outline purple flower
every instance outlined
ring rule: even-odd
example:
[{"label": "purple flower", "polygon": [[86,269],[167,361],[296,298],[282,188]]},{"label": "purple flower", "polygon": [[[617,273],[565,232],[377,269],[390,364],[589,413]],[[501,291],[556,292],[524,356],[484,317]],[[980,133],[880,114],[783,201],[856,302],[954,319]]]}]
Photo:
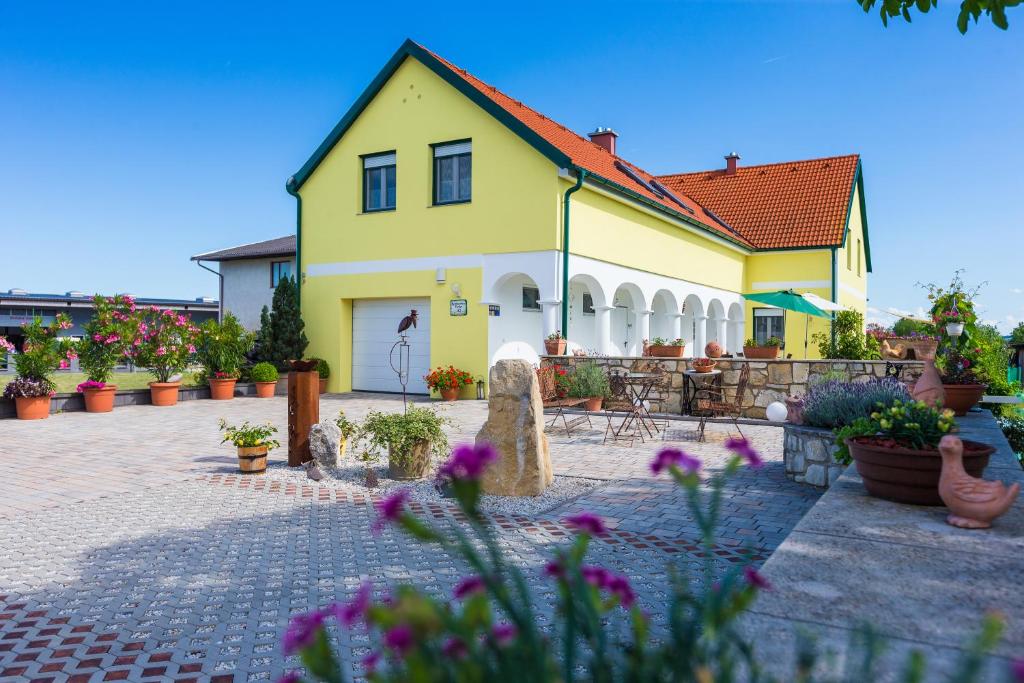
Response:
[{"label": "purple flower", "polygon": [[384,635],[384,645],[399,655],[403,655],[413,647],[413,631],[409,625],[401,624],[386,631]]},{"label": "purple flower", "polygon": [[618,597],[621,605],[626,608],[631,607],[635,602],[635,594],[631,586],[627,577],[620,575],[611,575],[607,583],[607,588],[614,596]]},{"label": "purple flower", "polygon": [[372,530],[374,534],[379,534],[382,528],[388,523],[397,521],[405,511],[405,504],[411,495],[409,489],[401,489],[376,504],[379,516],[373,525]]},{"label": "purple flower", "polygon": [[583,565],[580,570],[583,579],[589,584],[598,588],[603,588],[607,587],[611,576],[609,572],[604,568],[592,565]]},{"label": "purple flower", "polygon": [[313,643],[322,626],[327,612],[320,610],[298,615],[292,618],[283,636],[282,643],[284,655],[291,655],[307,647]]},{"label": "purple flower", "polygon": [[453,637],[447,640],[442,647],[442,652],[446,657],[457,660],[465,657],[468,651],[466,645],[461,639]]},{"label": "purple flower", "polygon": [[485,584],[482,578],[478,576],[471,576],[463,579],[457,584],[453,591],[453,597],[456,599],[462,599],[473,594],[485,591]]},{"label": "purple flower", "polygon": [[514,625],[501,623],[494,626],[492,630],[491,634],[496,644],[501,647],[508,645],[516,638],[518,631]]},{"label": "purple flower", "polygon": [[603,533],[607,530],[603,521],[600,517],[592,513],[586,512],[582,512],[564,519],[568,524],[578,529],[580,532],[592,535],[597,535]]},{"label": "purple flower", "polygon": [[1014,679],[1018,683],[1024,683],[1024,659],[1017,659],[1012,662],[1011,669]]},{"label": "purple flower", "polygon": [[453,479],[478,480],[487,466],[498,458],[498,451],[488,443],[484,442],[477,444],[463,444],[456,446],[448,460],[440,467],[438,472],[439,476]]},{"label": "purple flower", "polygon": [[289,673],[282,676],[278,679],[277,683],[298,683],[301,681],[301,677],[297,673]]},{"label": "purple flower", "polygon": [[552,560],[547,563],[544,569],[544,574],[549,577],[556,578],[562,578],[564,575],[564,569],[559,562]]},{"label": "purple flower", "polygon": [[725,443],[726,448],[730,450],[737,455],[742,456],[752,468],[757,469],[763,466],[763,461],[761,457],[745,438],[730,438]]},{"label": "purple flower", "polygon": [[379,652],[373,651],[362,658],[361,663],[368,673],[372,673],[375,669],[380,660],[381,656]]},{"label": "purple flower", "polygon": [[745,580],[753,587],[763,590],[771,590],[771,585],[767,579],[754,568],[751,566],[746,566],[743,571]]},{"label": "purple flower", "polygon": [[346,604],[336,603],[333,606],[334,614],[339,623],[349,628],[363,618],[369,606],[372,593],[372,585],[369,581],[365,581],[360,586],[352,600]]},{"label": "purple flower", "polygon": [[700,469],[701,463],[697,458],[693,457],[678,449],[669,448],[665,448],[658,453],[654,461],[651,462],[650,467],[653,474],[657,475],[673,466],[679,467],[686,474],[694,473]]}]

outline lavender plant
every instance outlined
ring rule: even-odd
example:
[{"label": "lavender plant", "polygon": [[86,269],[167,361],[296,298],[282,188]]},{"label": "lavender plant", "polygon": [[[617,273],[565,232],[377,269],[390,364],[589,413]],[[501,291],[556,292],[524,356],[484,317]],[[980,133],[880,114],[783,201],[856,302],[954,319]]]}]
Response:
[{"label": "lavender plant", "polygon": [[895,378],[880,378],[862,382],[853,382],[837,380],[830,380],[810,385],[805,398],[803,413],[804,423],[810,426],[832,429],[848,426],[858,419],[867,417],[881,405],[886,408],[898,401],[910,401],[909,390]]}]

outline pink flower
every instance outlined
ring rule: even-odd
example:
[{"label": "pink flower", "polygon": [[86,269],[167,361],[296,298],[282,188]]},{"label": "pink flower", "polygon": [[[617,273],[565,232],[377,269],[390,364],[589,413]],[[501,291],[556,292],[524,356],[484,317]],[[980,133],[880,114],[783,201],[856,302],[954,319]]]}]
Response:
[{"label": "pink flower", "polygon": [[454,449],[450,458],[440,467],[438,475],[452,479],[475,480],[479,479],[487,465],[498,458],[498,453],[494,447],[487,443],[474,444],[461,444]]},{"label": "pink flower", "polygon": [[635,602],[635,594],[631,586],[627,577],[620,575],[613,575],[608,579],[607,588],[612,595],[618,597],[620,604],[625,608],[631,607]]},{"label": "pink flower", "polygon": [[691,474],[698,471],[701,467],[701,463],[698,459],[693,457],[678,449],[668,448],[663,448],[657,455],[654,461],[651,462],[650,467],[653,474],[657,475],[673,466],[678,467],[686,474]]},{"label": "pink flower", "polygon": [[354,597],[350,602],[344,604],[336,603],[333,607],[335,616],[339,622],[346,627],[350,627],[363,618],[369,606],[372,593],[372,584],[367,581],[361,584]]},{"label": "pink flower", "polygon": [[453,591],[453,597],[456,599],[462,599],[470,595],[485,592],[485,584],[482,578],[478,576],[471,576],[463,579],[457,584]]},{"label": "pink flower", "polygon": [[165,347],[161,346],[157,348],[155,352],[157,356],[162,356],[166,354],[166,350]]},{"label": "pink flower", "polygon": [[109,345],[110,344],[114,343],[120,340],[119,336],[115,334],[110,334],[105,341],[105,343]]},{"label": "pink flower", "polygon": [[188,351],[191,355],[192,354],[196,353],[196,349],[194,345],[190,344],[188,346]]},{"label": "pink flower", "polygon": [[405,511],[405,504],[411,495],[409,489],[400,489],[390,496],[383,500],[377,503],[378,517],[372,527],[373,534],[379,534],[382,528],[388,523],[397,521]]},{"label": "pink flower", "polygon": [[66,351],[66,356],[68,360],[74,360],[78,358],[78,356],[75,350],[74,349],[70,349]]},{"label": "pink flower", "polygon": [[771,590],[771,585],[767,579],[752,566],[748,566],[743,569],[744,577],[748,584],[756,588],[764,590]]},{"label": "pink flower", "polygon": [[413,633],[411,627],[405,624],[401,624],[392,628],[385,632],[383,640],[386,646],[397,654],[402,655],[409,651],[413,645]]},{"label": "pink flower", "polygon": [[299,615],[292,618],[284,634],[282,641],[283,651],[286,656],[293,654],[311,645],[322,628],[326,614],[324,611],[315,611]]},{"label": "pink flower", "polygon": [[371,652],[361,659],[361,662],[367,673],[373,673],[380,660],[381,656],[379,652]]},{"label": "pink flower", "polygon": [[99,342],[103,340],[103,336],[98,333],[93,335],[93,337],[92,337],[94,341]]},{"label": "pink flower", "polygon": [[495,642],[499,647],[503,647],[509,644],[516,638],[518,633],[517,629],[514,625],[501,623],[494,626],[492,630],[491,634]]},{"label": "pink flower", "polygon": [[447,640],[442,647],[442,651],[445,656],[451,659],[459,660],[465,657],[468,651],[466,645],[461,639],[453,637]]},{"label": "pink flower", "polygon": [[604,588],[608,585],[611,575],[607,570],[601,567],[593,565],[585,565],[580,568],[583,579],[589,584],[597,588]]},{"label": "pink flower", "polygon": [[69,367],[69,363],[66,359],[61,359],[59,363],[59,369],[66,369]]},{"label": "pink flower", "polygon": [[730,438],[725,443],[726,448],[745,459],[752,468],[757,469],[763,466],[763,461],[761,457],[745,438]]},{"label": "pink flower", "polygon": [[552,560],[545,565],[544,574],[549,577],[556,578],[563,578],[565,572],[563,567],[559,562]]},{"label": "pink flower", "polygon": [[582,533],[586,533],[592,535],[597,535],[607,531],[603,521],[600,517],[592,513],[587,512],[583,512],[564,519],[568,524],[576,528]]}]

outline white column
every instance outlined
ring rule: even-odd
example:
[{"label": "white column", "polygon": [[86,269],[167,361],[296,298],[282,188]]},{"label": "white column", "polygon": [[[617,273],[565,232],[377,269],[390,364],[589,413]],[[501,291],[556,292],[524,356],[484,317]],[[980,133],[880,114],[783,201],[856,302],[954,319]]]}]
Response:
[{"label": "white column", "polygon": [[612,306],[595,306],[595,335],[597,343],[597,350],[601,355],[611,355],[611,312],[616,307]]},{"label": "white column", "polygon": [[643,347],[643,340],[650,340],[650,325],[652,310],[641,310],[636,312],[637,333],[637,337],[635,341],[636,349],[636,355],[641,355]]},{"label": "white column", "polygon": [[725,349],[727,344],[726,329],[727,318],[718,318],[714,320],[716,339],[723,349]]},{"label": "white column", "polygon": [[672,339],[682,338],[682,330],[683,314],[677,313],[673,314],[668,314]]},{"label": "white column", "polygon": [[567,330],[560,330],[560,301],[556,300],[543,300],[539,302],[542,308],[543,322],[543,333],[545,338],[556,332],[561,332],[563,338],[567,338]]},{"label": "white column", "polygon": [[702,315],[694,318],[695,327],[694,334],[694,342],[693,357],[703,357],[705,353],[704,349],[706,345],[706,325],[708,318]]}]

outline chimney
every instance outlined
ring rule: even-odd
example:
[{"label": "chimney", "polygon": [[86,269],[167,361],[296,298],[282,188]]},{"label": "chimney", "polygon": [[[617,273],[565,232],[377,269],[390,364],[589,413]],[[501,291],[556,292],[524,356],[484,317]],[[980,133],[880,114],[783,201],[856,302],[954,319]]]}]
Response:
[{"label": "chimney", "polygon": [[612,155],[616,155],[616,139],[618,136],[616,132],[610,128],[602,127],[598,127],[595,131],[589,134],[590,140],[609,151]]},{"label": "chimney", "polygon": [[727,164],[725,171],[725,175],[733,175],[736,173],[738,162],[740,157],[736,152],[732,152],[724,157]]}]

